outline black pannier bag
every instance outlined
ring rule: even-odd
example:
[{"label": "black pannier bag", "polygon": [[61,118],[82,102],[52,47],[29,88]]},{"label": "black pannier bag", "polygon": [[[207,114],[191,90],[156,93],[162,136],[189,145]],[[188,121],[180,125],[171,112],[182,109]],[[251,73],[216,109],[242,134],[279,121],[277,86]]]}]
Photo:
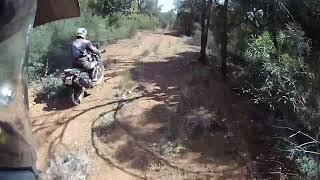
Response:
[{"label": "black pannier bag", "polygon": [[81,72],[80,74],[79,81],[80,85],[81,85],[86,88],[89,89],[87,88],[92,88],[93,86],[93,84],[88,73],[84,72]]}]

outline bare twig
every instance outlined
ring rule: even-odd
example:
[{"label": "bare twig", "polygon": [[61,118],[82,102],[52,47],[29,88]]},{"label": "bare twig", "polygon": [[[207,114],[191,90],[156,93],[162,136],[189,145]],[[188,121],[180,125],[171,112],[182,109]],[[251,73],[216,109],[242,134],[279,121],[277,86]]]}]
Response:
[{"label": "bare twig", "polygon": [[[280,129],[286,129],[290,131],[295,132],[291,135],[287,137],[289,138],[281,137],[274,137],[272,138],[280,139],[288,143],[295,148],[291,149],[283,150],[280,151],[285,151],[290,152],[297,151],[305,153],[307,153],[316,155],[320,155],[320,154],[319,150],[315,151],[311,151],[306,148],[311,147],[309,146],[314,145],[315,146],[320,144],[320,142],[319,141],[308,134],[301,131],[299,131],[289,127],[273,126],[274,127]],[[311,141],[300,144],[297,144],[291,141],[290,139],[299,135],[301,135],[310,139]]]},{"label": "bare twig", "polygon": [[297,151],[305,153],[307,153],[316,155],[320,155],[320,153],[318,152],[307,150],[302,147],[300,146],[302,145],[298,145],[283,137],[274,137],[272,138],[281,139],[285,141],[291,145],[295,147],[295,149],[280,150],[283,151],[291,152],[293,151]]},{"label": "bare twig", "polygon": [[318,142],[314,141],[310,141],[312,142],[307,142],[300,145],[298,146],[301,147],[311,144],[318,144]]},{"label": "bare twig", "polygon": [[290,173],[276,172],[268,172],[271,174],[282,174],[288,176],[288,175],[291,176],[300,176],[297,174]]},{"label": "bare twig", "polygon": [[293,22],[295,23],[295,21],[293,16],[283,3],[280,1],[278,1],[280,6],[282,6],[289,15]]},{"label": "bare twig", "polygon": [[285,127],[277,126],[273,125],[273,127],[280,129],[286,129],[291,131],[295,131],[296,133],[290,136],[292,136],[292,137],[296,134],[296,135],[299,134],[304,135],[304,136],[309,138],[314,141],[318,143],[320,143],[320,142],[316,140],[316,139],[305,133],[300,131],[298,131],[289,127]]}]

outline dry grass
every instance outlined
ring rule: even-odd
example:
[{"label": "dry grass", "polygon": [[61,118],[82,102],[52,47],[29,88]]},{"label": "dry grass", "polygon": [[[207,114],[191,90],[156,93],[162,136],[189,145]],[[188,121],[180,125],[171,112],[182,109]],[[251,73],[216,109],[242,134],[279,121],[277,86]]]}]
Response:
[{"label": "dry grass", "polygon": [[121,72],[120,75],[122,78],[122,79],[119,84],[118,89],[123,91],[130,90],[134,89],[138,84],[138,82],[134,80],[133,79],[129,70],[127,71]]}]

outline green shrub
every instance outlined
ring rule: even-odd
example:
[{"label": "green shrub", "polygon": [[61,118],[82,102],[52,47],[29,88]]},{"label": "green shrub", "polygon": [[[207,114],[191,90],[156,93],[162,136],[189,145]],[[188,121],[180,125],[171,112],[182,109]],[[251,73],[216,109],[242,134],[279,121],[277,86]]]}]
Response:
[{"label": "green shrub", "polygon": [[50,75],[46,77],[41,79],[37,85],[36,84],[35,89],[37,97],[45,98],[46,99],[50,99],[58,97],[61,97],[66,95],[65,88],[63,84],[61,79],[54,76],[54,75]]},{"label": "green shrub", "polygon": [[298,165],[299,171],[305,176],[304,179],[308,179],[312,180],[313,179],[317,179],[319,177],[320,173],[320,164],[317,162],[312,158],[305,155],[304,156],[297,158],[296,161]]},{"label": "green shrub", "polygon": [[[280,123],[282,127],[289,127],[297,130],[297,132],[306,132],[311,137],[316,137],[316,133],[318,132],[318,128],[313,129],[309,127],[319,127],[312,121],[313,117],[313,113],[320,110],[311,110],[310,105],[310,95],[312,87],[313,75],[305,62],[304,58],[310,51],[310,40],[304,36],[304,32],[298,26],[290,24],[286,29],[279,32],[276,39],[278,47],[276,47],[274,41],[268,32],[264,32],[260,35],[250,40],[245,54],[248,64],[247,81],[243,84],[244,90],[254,103],[263,105],[270,110],[271,114],[277,112],[277,117],[271,118],[266,124],[272,127]],[[308,139],[307,136],[292,136],[293,132],[286,129],[276,129],[274,133],[276,137],[289,137],[287,141],[280,138],[275,145],[277,149],[286,149],[290,154],[291,160],[295,161],[300,172],[305,176],[303,179],[315,179],[319,174],[320,166],[316,159],[309,154],[302,154],[301,149],[295,151],[296,146],[292,144],[306,144]],[[308,150],[317,151],[316,146],[309,144],[311,146],[306,146],[300,147]]]},{"label": "green shrub", "polygon": [[279,32],[277,39],[279,45],[279,49],[276,49],[269,33],[265,32],[256,38],[252,39],[247,48],[245,55],[249,63],[248,72],[248,80],[245,85],[244,92],[249,94],[255,104],[261,104],[265,105],[272,110],[285,110],[282,108],[289,108],[290,111],[299,112],[306,107],[306,100],[308,97],[309,90],[308,83],[311,77],[303,60],[303,54],[307,53],[309,49],[309,41],[303,37],[304,33],[299,28],[290,26],[287,30]]},{"label": "green shrub", "polygon": [[136,17],[135,21],[133,21],[134,25],[137,25],[138,29],[153,30],[157,27],[159,26],[159,22],[157,18],[143,15],[135,15]]}]

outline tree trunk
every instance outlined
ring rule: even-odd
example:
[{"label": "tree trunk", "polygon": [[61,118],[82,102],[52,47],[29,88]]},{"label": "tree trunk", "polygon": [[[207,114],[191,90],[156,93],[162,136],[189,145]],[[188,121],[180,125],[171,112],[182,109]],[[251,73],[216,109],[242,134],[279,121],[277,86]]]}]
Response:
[{"label": "tree trunk", "polygon": [[193,4],[194,6],[194,2],[195,1],[191,0],[188,2],[190,3],[189,6],[191,7],[191,11],[190,15],[188,19],[186,19],[187,21],[186,25],[187,24],[186,34],[187,36],[191,36],[193,34],[194,18],[196,17],[194,17],[195,15],[194,8]]},{"label": "tree trunk", "polygon": [[227,53],[228,35],[228,4],[229,0],[225,0],[223,10],[223,27],[222,36],[221,51],[221,55],[222,61],[221,68],[223,76],[226,76],[227,70],[226,59],[227,61]]},{"label": "tree trunk", "polygon": [[206,52],[207,50],[208,35],[210,23],[211,10],[212,4],[212,0],[209,0],[208,6],[206,0],[203,0],[203,10],[201,20],[201,48],[199,61],[204,64],[208,64],[208,60]]},{"label": "tree trunk", "polygon": [[205,30],[206,38],[207,36],[205,43],[206,41],[205,47],[207,47],[208,36],[209,34],[209,30],[211,19],[211,14],[213,1],[211,0],[209,0],[207,14],[208,12],[207,17],[207,21]]}]

